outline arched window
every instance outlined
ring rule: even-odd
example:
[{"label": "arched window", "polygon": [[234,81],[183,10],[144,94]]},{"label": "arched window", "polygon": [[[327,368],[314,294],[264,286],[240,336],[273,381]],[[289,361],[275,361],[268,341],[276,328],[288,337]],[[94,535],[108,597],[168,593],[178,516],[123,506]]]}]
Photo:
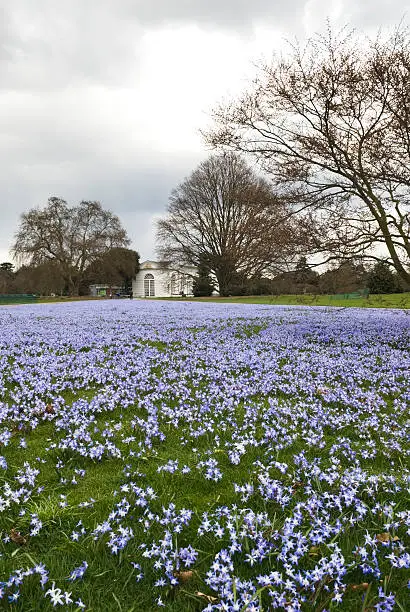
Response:
[{"label": "arched window", "polygon": [[177,275],[176,273],[172,273],[171,278],[171,295],[176,295],[178,294],[177,279]]},{"label": "arched window", "polygon": [[145,297],[154,297],[155,295],[155,282],[153,274],[149,273],[144,276],[144,293]]}]

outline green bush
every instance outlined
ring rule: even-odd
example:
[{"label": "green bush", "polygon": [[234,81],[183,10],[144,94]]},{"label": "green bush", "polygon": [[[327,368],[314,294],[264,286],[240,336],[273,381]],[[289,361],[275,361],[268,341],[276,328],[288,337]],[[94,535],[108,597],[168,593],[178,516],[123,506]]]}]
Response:
[{"label": "green bush", "polygon": [[371,270],[368,277],[368,288],[371,294],[384,294],[397,293],[402,291],[396,275],[391,270],[387,262],[382,261],[376,263]]}]

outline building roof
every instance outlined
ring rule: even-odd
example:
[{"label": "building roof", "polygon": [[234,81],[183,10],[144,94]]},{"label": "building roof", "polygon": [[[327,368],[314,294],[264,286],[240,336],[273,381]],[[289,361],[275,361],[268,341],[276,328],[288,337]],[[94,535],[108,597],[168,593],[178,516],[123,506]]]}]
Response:
[{"label": "building roof", "polygon": [[160,261],[146,260],[140,264],[140,270],[145,270],[156,269],[180,271],[190,270],[191,272],[196,270],[196,266],[185,264],[172,264],[169,262],[164,261]]}]

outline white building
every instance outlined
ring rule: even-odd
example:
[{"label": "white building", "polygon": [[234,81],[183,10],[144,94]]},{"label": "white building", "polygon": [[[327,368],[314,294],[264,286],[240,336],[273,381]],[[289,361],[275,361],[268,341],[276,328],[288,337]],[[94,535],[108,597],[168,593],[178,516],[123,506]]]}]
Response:
[{"label": "white building", "polygon": [[183,295],[188,296],[193,295],[193,280],[198,270],[193,266],[182,265],[177,267],[169,265],[163,262],[149,261],[145,261],[140,264],[140,269],[132,283],[133,297],[175,297]]}]

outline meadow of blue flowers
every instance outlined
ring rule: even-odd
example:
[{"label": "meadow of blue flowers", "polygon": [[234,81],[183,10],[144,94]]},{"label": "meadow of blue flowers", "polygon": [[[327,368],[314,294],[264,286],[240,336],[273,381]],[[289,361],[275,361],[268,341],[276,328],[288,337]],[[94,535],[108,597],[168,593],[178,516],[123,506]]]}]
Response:
[{"label": "meadow of blue flowers", "polygon": [[0,608],[22,610],[157,610],[255,611],[339,610],[410,610],[410,429],[409,425],[410,315],[404,311],[147,301],[104,301],[0,308],[0,561],[2,568]]}]

